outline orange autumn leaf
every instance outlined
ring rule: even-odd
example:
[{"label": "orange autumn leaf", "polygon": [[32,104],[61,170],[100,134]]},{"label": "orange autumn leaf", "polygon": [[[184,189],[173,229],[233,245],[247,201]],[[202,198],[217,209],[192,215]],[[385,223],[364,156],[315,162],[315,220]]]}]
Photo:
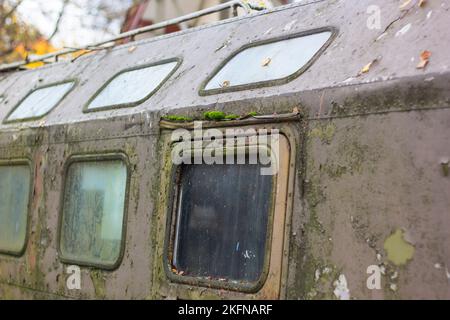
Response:
[{"label": "orange autumn leaf", "polygon": [[426,50],[422,52],[420,56],[420,61],[416,68],[419,69],[423,69],[428,65],[430,57],[431,57],[431,52],[427,50]]}]

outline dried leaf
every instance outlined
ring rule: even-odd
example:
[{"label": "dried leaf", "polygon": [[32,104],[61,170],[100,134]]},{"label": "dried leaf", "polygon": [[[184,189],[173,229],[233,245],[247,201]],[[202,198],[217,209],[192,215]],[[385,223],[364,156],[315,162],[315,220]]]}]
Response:
[{"label": "dried leaf", "polygon": [[293,114],[299,114],[300,112],[298,107],[294,107],[292,111]]},{"label": "dried leaf", "polygon": [[359,74],[361,74],[368,73],[373,64],[377,62],[377,59],[375,59],[373,60],[369,63],[366,65],[361,69]]},{"label": "dried leaf", "polygon": [[137,47],[135,46],[133,46],[129,48],[128,51],[130,53],[131,53],[136,50]]},{"label": "dried leaf", "polygon": [[420,6],[418,7],[422,7],[426,5],[427,1],[428,0],[420,0],[418,5]]},{"label": "dried leaf", "polygon": [[268,66],[271,62],[272,61],[271,58],[267,58],[263,60],[261,64],[262,67],[264,67]]},{"label": "dried leaf", "polygon": [[230,81],[226,80],[221,84],[222,89],[223,88],[225,88],[230,86]]},{"label": "dried leaf", "polygon": [[399,5],[401,6],[398,8],[403,9],[406,7],[410,4],[412,0],[407,0],[401,5]]},{"label": "dried leaf", "polygon": [[430,57],[431,57],[431,52],[427,50],[426,50],[422,52],[420,56],[420,61],[418,65],[415,67],[418,69],[423,69],[428,65]]}]

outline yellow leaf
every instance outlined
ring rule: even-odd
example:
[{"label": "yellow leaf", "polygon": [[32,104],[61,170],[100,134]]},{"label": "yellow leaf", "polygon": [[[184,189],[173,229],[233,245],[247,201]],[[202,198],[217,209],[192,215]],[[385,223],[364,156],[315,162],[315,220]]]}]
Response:
[{"label": "yellow leaf", "polygon": [[271,62],[272,61],[271,58],[267,58],[263,60],[261,64],[263,66],[261,67],[265,67],[268,66]]},{"label": "yellow leaf", "polygon": [[420,6],[418,7],[422,7],[426,5],[427,1],[428,0],[420,0],[418,5]]},{"label": "yellow leaf", "polygon": [[408,6],[411,2],[411,0],[406,0],[402,5],[401,4],[399,8],[402,9],[403,9]]},{"label": "yellow leaf", "polygon": [[360,71],[360,74],[368,73],[370,70],[370,69],[372,66],[377,60],[378,59],[375,59],[363,67]]}]

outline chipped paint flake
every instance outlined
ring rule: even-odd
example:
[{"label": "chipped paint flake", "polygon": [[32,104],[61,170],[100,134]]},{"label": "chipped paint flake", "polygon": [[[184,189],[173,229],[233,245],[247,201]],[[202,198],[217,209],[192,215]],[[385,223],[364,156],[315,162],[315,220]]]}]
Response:
[{"label": "chipped paint flake", "polygon": [[413,245],[405,239],[405,233],[402,229],[398,229],[386,239],[384,243],[384,248],[387,253],[387,259],[397,266],[403,265],[413,258],[414,253],[415,249]]},{"label": "chipped paint flake", "polygon": [[411,23],[410,23],[406,25],[401,29],[397,32],[395,36],[397,37],[402,36],[405,34],[411,29],[412,25]]},{"label": "chipped paint flake", "polygon": [[338,299],[343,300],[349,300],[350,298],[350,292],[348,288],[347,281],[345,275],[341,274],[338,279],[334,283],[335,288],[333,292]]}]

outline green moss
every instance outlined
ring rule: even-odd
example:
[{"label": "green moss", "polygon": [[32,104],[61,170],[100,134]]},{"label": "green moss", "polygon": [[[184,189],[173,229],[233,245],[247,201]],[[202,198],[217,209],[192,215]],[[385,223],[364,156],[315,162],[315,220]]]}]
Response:
[{"label": "green moss", "polygon": [[94,288],[96,297],[99,298],[104,299],[106,296],[105,279],[104,279],[101,271],[95,270],[90,271],[90,275]]},{"label": "green moss", "polygon": [[336,130],[336,126],[332,123],[329,123],[325,125],[319,124],[315,128],[310,131],[310,137],[317,138],[318,138],[325,144],[330,144],[335,134]]},{"label": "green moss", "polygon": [[253,111],[251,112],[250,112],[246,115],[254,117],[258,115],[258,112]]},{"label": "green moss", "polygon": [[226,115],[225,118],[227,120],[235,120],[239,118],[241,116],[234,114],[228,114],[230,115]]},{"label": "green moss", "polygon": [[220,111],[208,111],[203,114],[204,118],[204,119],[212,121],[217,121],[225,119],[226,116],[224,112]]},{"label": "green moss", "polygon": [[193,121],[193,119],[189,117],[185,116],[177,115],[167,115],[169,116],[164,116],[162,117],[164,120],[178,122],[189,122]]}]

